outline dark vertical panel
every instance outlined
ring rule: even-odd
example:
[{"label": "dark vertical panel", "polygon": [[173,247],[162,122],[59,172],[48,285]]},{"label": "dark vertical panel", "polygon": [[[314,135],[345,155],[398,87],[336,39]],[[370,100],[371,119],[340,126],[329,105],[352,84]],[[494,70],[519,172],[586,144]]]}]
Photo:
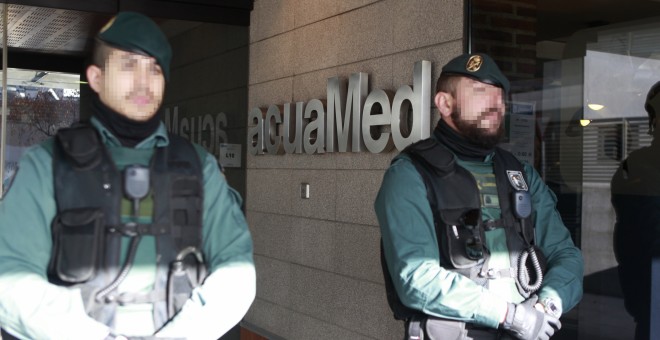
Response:
[{"label": "dark vertical panel", "polygon": [[464,52],[468,53],[472,53],[472,0],[465,0],[464,5],[464,40],[463,38],[464,46]]},{"label": "dark vertical panel", "polygon": [[656,234],[656,241],[654,245],[654,249],[652,263],[651,287],[650,316],[650,339],[660,339],[660,322],[656,321],[660,319],[660,234]]},{"label": "dark vertical panel", "polygon": [[8,65],[10,68],[31,69],[47,71],[74,73],[79,73],[83,72],[85,65],[85,57],[81,56],[72,56],[22,51],[10,50],[8,52]]}]

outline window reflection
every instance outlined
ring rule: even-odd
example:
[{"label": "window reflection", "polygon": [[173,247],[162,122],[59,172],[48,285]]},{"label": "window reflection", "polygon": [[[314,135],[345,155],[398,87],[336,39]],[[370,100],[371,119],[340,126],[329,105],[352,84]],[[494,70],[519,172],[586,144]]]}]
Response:
[{"label": "window reflection", "polygon": [[36,144],[54,135],[59,128],[67,126],[78,120],[80,113],[80,78],[78,74],[16,69],[9,69],[7,76],[7,99],[8,103],[7,132],[4,182],[8,184],[18,165],[18,161],[25,150],[32,145]]},{"label": "window reflection", "polygon": [[[644,105],[648,91],[660,78],[660,2],[644,1],[595,3],[560,0],[556,1],[525,1],[471,0],[471,52],[486,52],[494,57],[512,83],[511,107],[528,106],[533,112],[534,121],[526,133],[509,130],[509,142],[516,139],[520,145],[534,145],[531,159],[525,159],[534,165],[558,198],[558,208],[577,245],[581,248],[585,260],[584,297],[580,305],[562,318],[563,328],[555,337],[561,339],[634,339],[635,323],[631,315],[625,311],[618,270],[618,262],[613,249],[616,215],[610,199],[611,181],[621,164],[632,152],[650,146],[653,138],[649,133],[649,119]],[[646,168],[657,170],[655,184],[646,183],[647,188],[660,184],[660,168],[652,168],[653,161],[649,155]],[[653,232],[642,235],[638,232],[635,236],[653,240]],[[515,108],[509,108],[509,121],[516,119]],[[640,248],[651,248],[650,243],[637,243]],[[647,205],[647,210],[658,210]]]}]

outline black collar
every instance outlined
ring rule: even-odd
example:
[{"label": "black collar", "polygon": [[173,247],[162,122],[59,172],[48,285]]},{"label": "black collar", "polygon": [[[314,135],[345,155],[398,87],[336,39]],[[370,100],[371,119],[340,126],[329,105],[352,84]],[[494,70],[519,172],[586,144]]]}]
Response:
[{"label": "black collar", "polygon": [[160,110],[152,117],[146,121],[138,121],[132,120],[118,113],[110,108],[101,101],[98,96],[94,96],[92,103],[92,108],[94,112],[94,116],[121,142],[122,146],[129,147],[133,147],[154,133],[159,127],[161,120],[161,114]]},{"label": "black collar", "polygon": [[462,160],[471,161],[484,161],[485,157],[494,152],[495,148],[486,149],[476,144],[472,143],[467,140],[452,128],[443,120],[441,119],[438,123],[434,131],[434,136],[437,140],[448,148]]}]

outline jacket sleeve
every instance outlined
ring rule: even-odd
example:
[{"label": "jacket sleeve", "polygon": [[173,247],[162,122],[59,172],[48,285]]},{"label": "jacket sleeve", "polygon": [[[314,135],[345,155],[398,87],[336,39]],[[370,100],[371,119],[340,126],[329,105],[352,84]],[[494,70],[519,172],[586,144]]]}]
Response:
[{"label": "jacket sleeve", "polygon": [[560,302],[562,311],[566,312],[574,307],[582,299],[583,259],[580,250],[574,245],[569,232],[563,223],[559,213],[556,209],[557,198],[542,180],[538,174],[529,164],[525,164],[525,168],[530,184],[530,192],[532,196],[532,204],[534,211],[535,228],[537,245],[541,248],[547,260],[547,271],[544,277],[542,286],[538,294],[540,302],[547,298],[552,298]]},{"label": "jacket sleeve", "polygon": [[384,253],[394,286],[403,304],[410,308],[422,311],[426,314],[474,323],[493,328],[497,328],[507,309],[506,301],[461,275],[447,270],[440,266],[440,257],[431,209],[427,200],[426,189],[422,179],[412,163],[407,158],[399,158],[387,171],[375,202],[375,210],[381,230]]},{"label": "jacket sleeve", "polygon": [[51,156],[42,146],[36,146],[27,151],[20,161],[19,168],[13,183],[6,196],[0,203],[0,326],[10,333],[20,338],[41,339],[103,339],[110,332],[107,327],[86,315],[79,291],[67,289],[50,284],[47,280],[46,274],[52,246],[50,225],[56,211],[53,190]]},{"label": "jacket sleeve", "polygon": [[245,218],[241,210],[241,199],[237,192],[229,187],[224,177],[220,172],[216,160],[207,152],[204,162],[204,196],[203,235],[203,249],[210,274],[201,287],[194,290],[192,296],[184,305],[181,311],[164,327],[155,335],[162,337],[197,339],[217,339],[238,323],[246,313],[254,299],[256,292],[256,277],[253,260],[253,248],[252,241]]}]

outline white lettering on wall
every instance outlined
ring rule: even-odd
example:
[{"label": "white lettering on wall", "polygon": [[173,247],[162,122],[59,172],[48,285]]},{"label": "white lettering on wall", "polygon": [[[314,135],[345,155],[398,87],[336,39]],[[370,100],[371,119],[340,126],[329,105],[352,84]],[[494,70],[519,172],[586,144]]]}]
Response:
[{"label": "white lettering on wall", "polygon": [[367,93],[369,76],[365,73],[355,73],[350,76],[347,89],[338,77],[328,78],[327,83],[327,101],[313,99],[306,103],[296,101],[294,114],[292,102],[281,105],[271,105],[267,108],[254,108],[248,112],[248,152],[253,155],[268,154],[299,153],[304,152],[308,154],[331,152],[359,152],[365,149],[373,153],[387,152],[394,147],[401,150],[411,143],[430,137],[431,69],[431,62],[422,60],[415,63],[413,73],[413,86],[402,85],[394,95],[380,89],[374,89],[371,93]]},{"label": "white lettering on wall", "polygon": [[178,106],[174,106],[171,110],[165,107],[165,123],[169,132],[180,136],[200,145],[217,158],[220,156],[220,144],[229,142],[226,131],[227,123],[227,115],[223,112],[215,114],[207,114],[191,117],[179,117]]}]

